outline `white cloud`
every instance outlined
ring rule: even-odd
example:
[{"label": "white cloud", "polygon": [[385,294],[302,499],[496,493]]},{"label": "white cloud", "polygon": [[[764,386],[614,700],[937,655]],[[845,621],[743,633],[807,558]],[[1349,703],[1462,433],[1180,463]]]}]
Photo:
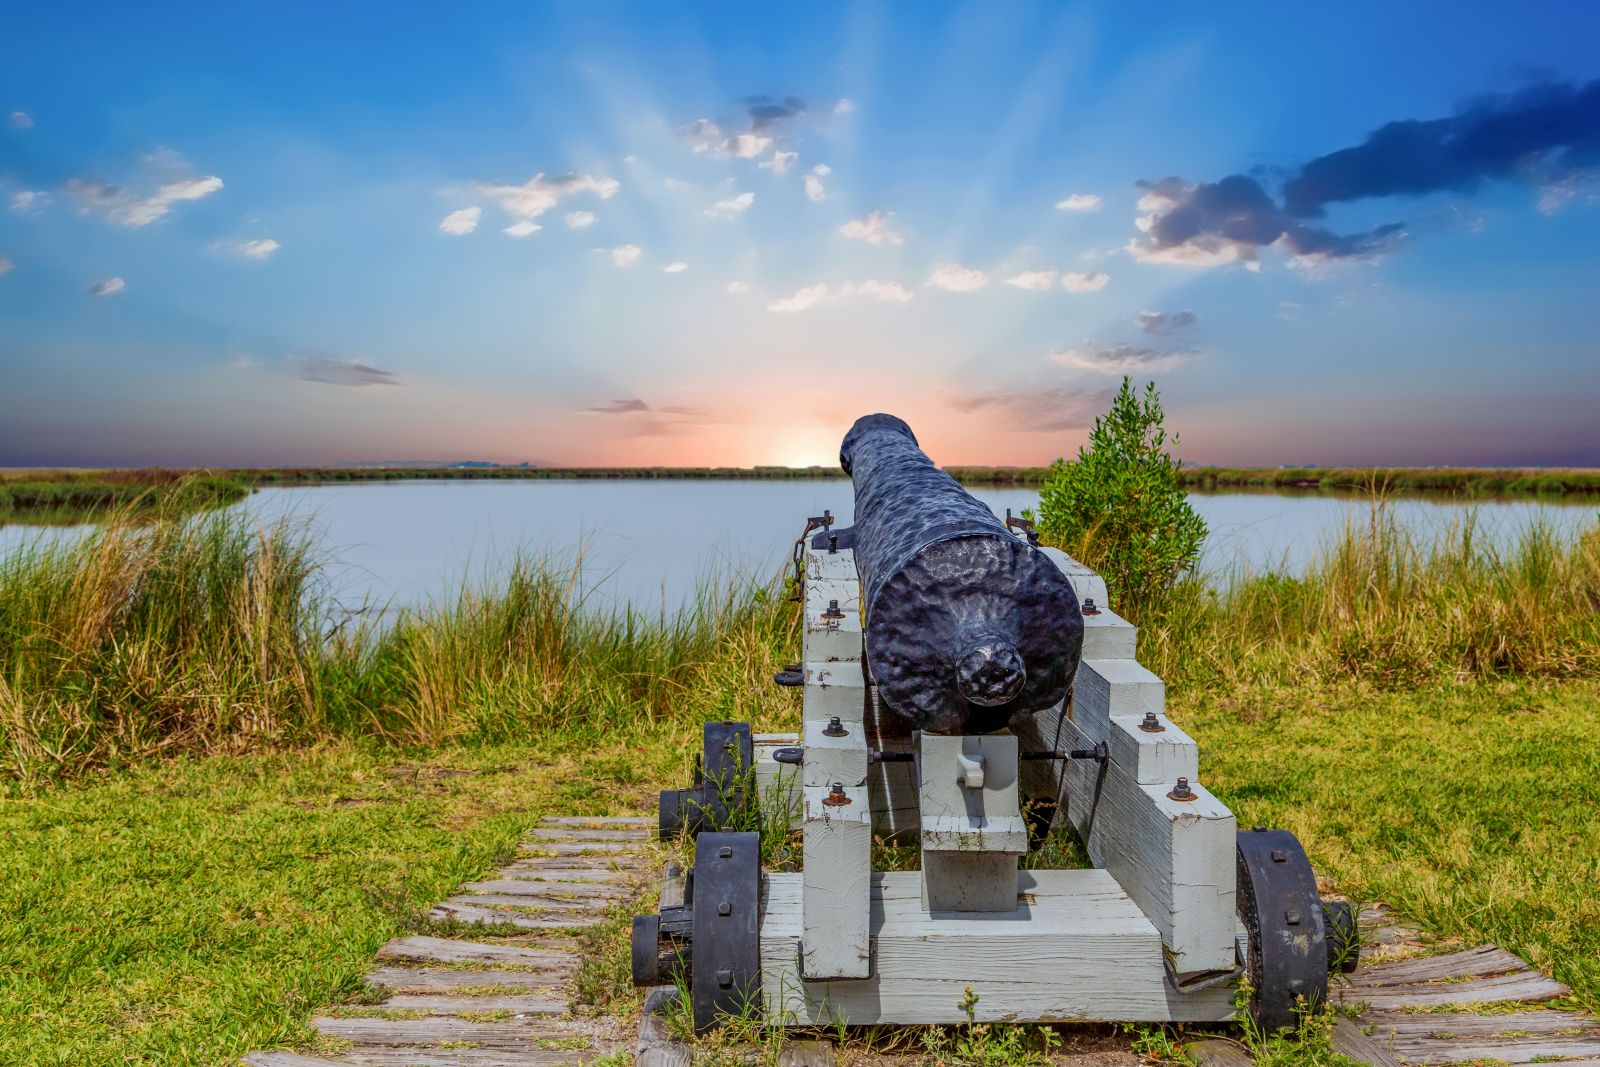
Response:
[{"label": "white cloud", "polygon": [[818,164],[804,177],[804,191],[809,200],[813,202],[819,202],[826,199],[828,195],[821,179],[831,174],[831,167],[825,164]]},{"label": "white cloud", "polygon": [[707,119],[699,118],[679,129],[690,143],[692,151],[697,154],[703,154],[717,148],[722,143],[722,130],[717,124]]},{"label": "white cloud", "polygon": [[683,261],[675,261],[662,268],[664,273],[673,274],[680,273],[688,269],[688,264]]},{"label": "white cloud", "polygon": [[770,160],[759,164],[760,168],[769,169],[777,176],[784,175],[791,169],[798,158],[798,152],[775,151]]},{"label": "white cloud", "polygon": [[973,292],[981,290],[988,285],[989,279],[984,271],[953,263],[938,264],[927,282],[929,286],[953,292]]},{"label": "white cloud", "polygon": [[726,290],[729,294],[738,295],[749,294],[750,288],[748,284],[744,282],[735,280],[728,283]]},{"label": "white cloud", "polygon": [[1045,291],[1053,288],[1058,274],[1055,270],[1038,270],[1036,271],[1024,271],[1006,280],[1007,284],[1020,289],[1035,291]]},{"label": "white cloud", "polygon": [[455,210],[447,215],[438,224],[439,231],[447,234],[460,236],[472,233],[477,227],[483,210],[476,206]]},{"label": "white cloud", "polygon": [[853,112],[856,107],[855,103],[851,100],[847,98],[841,98],[834,106],[833,110],[835,114],[844,114]]},{"label": "white cloud", "polygon": [[617,179],[575,173],[548,178],[541,172],[523,184],[481,182],[476,185],[478,192],[494,199],[507,214],[518,219],[535,219],[555,207],[562,198],[582,194],[592,194],[603,200],[614,196],[621,187]]},{"label": "white cloud", "polygon": [[803,287],[791,296],[769,302],[766,306],[771,311],[781,313],[794,313],[807,310],[823,302],[858,297],[868,298],[886,302],[903,303],[913,300],[915,294],[899,283],[868,280],[859,283],[851,282],[842,284],[836,290],[825,283]]},{"label": "white cloud", "polygon": [[119,276],[114,276],[96,283],[89,288],[89,294],[98,297],[108,296],[121,291],[125,288],[125,281]]},{"label": "white cloud", "polygon": [[6,256],[0,254],[0,275],[4,275],[14,269],[14,263]]},{"label": "white cloud", "polygon": [[1058,210],[1069,212],[1092,212],[1097,211],[1103,206],[1102,198],[1094,194],[1072,194],[1055,204]]},{"label": "white cloud", "polygon": [[10,211],[16,214],[29,214],[43,209],[49,202],[49,195],[43,191],[31,190],[21,190],[14,194],[11,200]]},{"label": "white cloud", "polygon": [[255,358],[247,354],[240,354],[230,361],[230,365],[233,369],[240,370],[248,370],[253,369],[259,366],[259,361]]},{"label": "white cloud", "polygon": [[235,247],[237,252],[245,257],[253,259],[265,259],[274,254],[282,246],[274,239],[266,238],[241,241]]},{"label": "white cloud", "polygon": [[732,218],[741,214],[751,206],[755,199],[755,192],[744,192],[730,198],[717,201],[705,213],[708,218]]},{"label": "white cloud", "polygon": [[737,158],[751,159],[761,156],[772,143],[772,139],[755,133],[740,133],[724,143],[723,150]]},{"label": "white cloud", "polygon": [[1079,294],[1095,292],[1105,288],[1109,281],[1109,276],[1100,272],[1085,273],[1075,272],[1068,272],[1061,276],[1061,287],[1069,293]]},{"label": "white cloud", "polygon": [[629,165],[637,165],[639,161],[638,157],[632,153],[624,157],[623,162]]},{"label": "white cloud", "polygon": [[565,222],[570,229],[577,230],[586,229],[596,221],[596,217],[593,213],[581,210],[566,213]]},{"label": "white cloud", "polygon": [[525,238],[542,229],[541,225],[529,219],[522,219],[504,228],[502,232],[514,238]]},{"label": "white cloud", "polygon": [[1287,320],[1293,320],[1298,319],[1303,308],[1302,304],[1288,300],[1279,302],[1277,306],[1277,311],[1278,317]]},{"label": "white cloud", "polygon": [[864,241],[875,246],[893,245],[897,246],[903,244],[904,237],[891,229],[890,221],[893,217],[892,213],[874,211],[862,218],[849,221],[839,228],[839,232],[845,237]]},{"label": "white cloud", "polygon": [[[143,227],[164,218],[176,203],[199,200],[223,188],[222,180],[215,176],[177,178],[160,185],[149,195],[141,196],[127,189],[82,179],[69,179],[65,188],[79,203],[81,212],[98,211],[114,222],[129,227]],[[150,158],[170,170],[183,165],[180,158],[162,152]]]},{"label": "white cloud", "polygon": [[21,110],[17,110],[10,113],[9,117],[12,125],[17,129],[22,130],[26,130],[34,127],[34,120],[29,114]]},{"label": "white cloud", "polygon": [[1105,374],[1153,373],[1170,370],[1190,361],[1196,353],[1189,349],[1160,349],[1128,344],[1121,344],[1108,346],[1087,342],[1082,348],[1053,350],[1047,358],[1051,361],[1070,368]]},{"label": "white cloud", "polygon": [[627,244],[611,249],[609,253],[612,260],[617,267],[633,267],[641,258],[642,250],[638,245]]}]

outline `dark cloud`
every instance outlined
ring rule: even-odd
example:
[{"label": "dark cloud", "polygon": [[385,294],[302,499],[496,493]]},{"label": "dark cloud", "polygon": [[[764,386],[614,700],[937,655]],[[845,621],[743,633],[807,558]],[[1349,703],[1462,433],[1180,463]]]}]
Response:
[{"label": "dark cloud", "polygon": [[648,412],[652,410],[643,400],[636,399],[619,399],[603,404],[581,409],[587,412],[610,414],[626,414],[640,412]]},{"label": "dark cloud", "polygon": [[1170,335],[1196,326],[1199,318],[1190,310],[1181,310],[1176,312],[1140,311],[1135,321],[1143,333],[1155,335]]},{"label": "dark cloud", "polygon": [[1105,374],[1147,374],[1173,369],[1191,360],[1196,354],[1192,348],[1161,348],[1125,343],[1107,345],[1094,342],[1086,342],[1075,348],[1055,350],[1048,355],[1051,361],[1070,368]]},{"label": "dark cloud", "polygon": [[1131,254],[1150,261],[1207,265],[1236,260],[1254,262],[1260,248],[1279,242],[1294,255],[1319,259],[1340,259],[1369,256],[1391,248],[1404,232],[1404,223],[1392,223],[1346,235],[1306,222],[1324,217],[1330,204],[1393,196],[1418,196],[1445,191],[1469,193],[1491,181],[1517,181],[1549,187],[1592,177],[1600,167],[1600,79],[1581,86],[1570,83],[1540,83],[1510,95],[1480,98],[1447,119],[1392,121],[1370,134],[1362,144],[1312,159],[1288,175],[1276,200],[1254,175],[1234,174],[1216,182],[1191,182],[1176,178],[1140,182],[1143,237],[1128,245]]},{"label": "dark cloud", "polygon": [[1044,390],[1000,391],[956,396],[949,401],[950,406],[963,413],[985,413],[1009,427],[1030,432],[1043,432],[1087,428],[1108,405],[1115,392],[1111,390],[1087,391],[1058,387]]},{"label": "dark cloud", "polygon": [[750,120],[750,130],[758,131],[770,128],[802,114],[806,111],[806,103],[798,97],[790,96],[780,101],[764,94],[745,98],[740,101],[747,107]]},{"label": "dark cloud", "polygon": [[400,377],[393,372],[376,367],[362,360],[345,360],[323,357],[308,357],[301,360],[299,377],[305,381],[354,388],[359,388],[372,385],[401,385]]}]

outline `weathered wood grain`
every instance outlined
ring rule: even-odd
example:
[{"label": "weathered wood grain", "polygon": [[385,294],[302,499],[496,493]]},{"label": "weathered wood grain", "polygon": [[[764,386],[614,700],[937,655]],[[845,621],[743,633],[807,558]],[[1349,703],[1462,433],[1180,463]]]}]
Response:
[{"label": "weathered wood grain", "polygon": [[377,959],[409,959],[450,963],[471,962],[502,964],[544,969],[570,967],[574,957],[566,952],[523,948],[515,946],[488,944],[479,942],[423,936],[393,939],[378,950]]},{"label": "weathered wood grain", "polygon": [[1373,1012],[1363,1017],[1364,1022],[1373,1026],[1378,1034],[1395,1036],[1396,1040],[1415,1040],[1421,1038],[1448,1040],[1514,1034],[1552,1035],[1575,1030],[1600,1038],[1600,1019],[1572,1012],[1545,1010],[1486,1015],[1463,1013],[1433,1013]]},{"label": "weathered wood grain", "polygon": [[1188,1050],[1199,1067],[1251,1067],[1253,1059],[1238,1043],[1222,1039],[1208,1039],[1189,1043]]},{"label": "weathered wood grain", "polygon": [[872,814],[865,782],[844,788],[847,804],[829,807],[830,788],[822,786],[805,787],[803,834],[805,863],[802,878],[802,920],[801,947],[805,976],[817,979],[865,978],[870,972],[869,907],[872,842]]},{"label": "weathered wood grain", "polygon": [[486,1023],[441,1016],[421,1019],[341,1018],[322,1016],[311,1020],[311,1026],[321,1033],[364,1045],[436,1045],[446,1042],[471,1042],[483,1047],[504,1049],[537,1050],[539,1040],[570,1036],[547,1018],[510,1019],[504,1022]]},{"label": "weathered wood grain", "polygon": [[537,840],[608,841],[640,842],[648,840],[651,835],[648,831],[641,829],[632,829],[564,827],[540,827],[530,831],[530,837]]},{"label": "weathered wood grain", "polygon": [[540,825],[577,826],[635,826],[650,829],[656,827],[656,820],[644,817],[621,816],[547,816],[540,820]]},{"label": "weathered wood grain", "polygon": [[[490,968],[470,969],[381,966],[368,973],[367,981],[396,993],[414,994],[429,993],[443,993],[468,988],[500,987],[548,991],[558,989],[564,977],[576,969],[577,957],[569,956],[560,963],[532,971]],[[475,999],[458,993],[458,999],[469,1001]]]},{"label": "weathered wood grain", "polygon": [[510,1011],[517,1015],[540,1016],[561,1016],[569,1010],[570,1002],[565,997],[530,994],[509,994],[478,996],[469,996],[432,993],[428,994],[396,994],[386,999],[380,1007],[385,1010],[426,1011],[440,1015],[453,1015],[464,1012]]},{"label": "weathered wood grain", "polygon": [[615,883],[553,881],[524,878],[501,878],[463,884],[462,889],[474,893],[489,893],[578,902],[601,909],[610,901],[627,895],[627,886]]},{"label": "weathered wood grain", "polygon": [[1369,987],[1412,984],[1447,979],[1485,977],[1527,970],[1528,966],[1519,957],[1494,945],[1485,945],[1469,950],[1362,967],[1351,980],[1353,984]]},{"label": "weathered wood grain", "polygon": [[833,1067],[836,1059],[832,1043],[818,1040],[797,1040],[786,1043],[779,1053],[778,1067]]},{"label": "weathered wood grain", "polygon": [[646,998],[635,1047],[635,1067],[692,1067],[692,1051],[687,1044],[673,1040],[669,1035],[663,1016],[675,1007],[678,995],[675,989],[659,988],[652,991]]},{"label": "weathered wood grain", "polygon": [[1350,1019],[1341,1017],[1335,1021],[1331,1036],[1331,1044],[1338,1051],[1356,1061],[1369,1064],[1373,1067],[1401,1067],[1393,1055],[1370,1036],[1366,1034]]},{"label": "weathered wood grain", "polygon": [[533,859],[515,863],[501,869],[497,872],[501,877],[554,882],[575,882],[627,884],[633,876],[632,863],[625,867],[612,865],[613,861],[608,857],[607,865],[594,867],[577,867],[562,863],[554,863]]},{"label": "weathered wood grain", "polygon": [[548,1050],[536,1047],[512,1049],[480,1048],[451,1048],[359,1046],[343,1054],[345,1063],[368,1067],[570,1067],[575,1063],[577,1054],[569,1050]]},{"label": "weathered wood grain", "polygon": [[250,1052],[243,1057],[243,1062],[249,1067],[348,1067],[348,1061],[331,1059],[280,1051]]},{"label": "weathered wood grain", "polygon": [[577,901],[562,899],[546,899],[525,894],[506,894],[475,893],[451,896],[442,904],[452,906],[482,906],[519,909],[523,917],[537,917],[537,913],[550,913],[550,919],[560,918],[572,913],[580,913],[584,915],[599,915],[604,907],[604,902],[596,902],[593,898]]},{"label": "weathered wood grain", "polygon": [[1339,1004],[1364,1004],[1371,1010],[1383,1010],[1506,1002],[1539,1002],[1551,1000],[1569,993],[1568,987],[1535,971],[1526,971],[1458,982],[1438,982],[1409,985],[1389,985],[1373,987],[1354,985],[1333,990],[1333,997]]},{"label": "weathered wood grain", "polygon": [[519,848],[524,851],[545,853],[556,856],[599,855],[619,853],[638,852],[637,846],[634,842],[598,840],[594,841],[535,841],[522,844]]},{"label": "weathered wood grain", "polygon": [[428,913],[429,918],[437,921],[452,920],[475,924],[508,924],[522,929],[537,930],[553,930],[594,925],[602,921],[602,917],[591,913],[576,913],[556,918],[530,917],[517,911],[457,902],[453,899],[434,906]]}]

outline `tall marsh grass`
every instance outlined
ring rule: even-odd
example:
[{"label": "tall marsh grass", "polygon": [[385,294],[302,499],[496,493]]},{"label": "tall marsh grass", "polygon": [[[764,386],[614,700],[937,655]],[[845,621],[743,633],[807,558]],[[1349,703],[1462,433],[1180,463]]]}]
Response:
[{"label": "tall marsh grass", "polygon": [[[398,612],[382,627],[341,612],[330,594],[320,547],[306,526],[286,522],[258,528],[247,516],[218,512],[154,521],[127,511],[72,543],[37,540],[0,558],[0,778],[30,783],[172,752],[208,753],[290,746],[341,735],[401,744],[536,738],[566,745],[647,746],[694,734],[703,720],[728,717],[775,724],[793,715],[792,698],[770,685],[771,674],[798,646],[795,609],[767,586],[706,587],[683,613],[651,615],[585,604],[574,566],[521,557],[491,589],[469,584],[435,607]],[[1237,574],[1217,585],[1183,582],[1164,606],[1141,614],[1140,659],[1177,687],[1363,682],[1385,688],[1520,675],[1600,677],[1600,524],[1573,539],[1533,526],[1510,548],[1494,549],[1471,517],[1431,538],[1402,527],[1380,500],[1366,521],[1343,528],[1303,576]]]}]

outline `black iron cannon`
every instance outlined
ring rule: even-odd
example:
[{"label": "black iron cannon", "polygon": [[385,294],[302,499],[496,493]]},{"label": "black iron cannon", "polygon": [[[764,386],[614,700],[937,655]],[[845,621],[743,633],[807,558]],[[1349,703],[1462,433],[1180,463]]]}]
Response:
[{"label": "black iron cannon", "polygon": [[909,425],[890,414],[873,414],[858,419],[842,442],[840,463],[853,480],[855,495],[854,550],[864,596],[864,643],[869,669],[884,704],[915,727],[935,733],[986,733],[1006,727],[1013,717],[1045,710],[1062,700],[1079,661],[1084,623],[1074,590],[1055,562],[1017,536],[922,452]]}]

